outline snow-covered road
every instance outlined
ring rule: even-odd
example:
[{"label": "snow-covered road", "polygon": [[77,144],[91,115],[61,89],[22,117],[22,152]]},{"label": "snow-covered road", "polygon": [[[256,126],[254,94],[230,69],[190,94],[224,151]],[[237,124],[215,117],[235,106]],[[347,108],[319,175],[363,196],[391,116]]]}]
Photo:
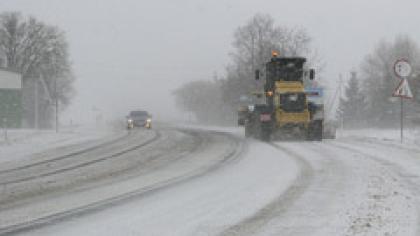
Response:
[{"label": "snow-covered road", "polygon": [[284,142],[264,143],[254,140],[245,140],[238,129],[177,129],[165,127],[151,131],[142,130],[122,137],[114,142],[65,158],[55,155],[45,155],[40,159],[29,159],[24,162],[8,163],[0,168],[1,193],[0,198],[0,232],[27,235],[356,235],[420,235],[420,149],[413,145],[402,145],[378,139],[349,136],[321,142]]}]

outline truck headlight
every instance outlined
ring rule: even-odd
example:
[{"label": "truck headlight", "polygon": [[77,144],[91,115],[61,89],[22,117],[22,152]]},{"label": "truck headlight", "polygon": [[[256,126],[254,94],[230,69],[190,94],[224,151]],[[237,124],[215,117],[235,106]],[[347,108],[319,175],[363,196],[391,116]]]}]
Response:
[{"label": "truck headlight", "polygon": [[127,122],[129,123],[133,123],[133,120],[132,119],[128,119]]},{"label": "truck headlight", "polygon": [[151,123],[152,120],[149,118],[145,121],[148,123]]}]

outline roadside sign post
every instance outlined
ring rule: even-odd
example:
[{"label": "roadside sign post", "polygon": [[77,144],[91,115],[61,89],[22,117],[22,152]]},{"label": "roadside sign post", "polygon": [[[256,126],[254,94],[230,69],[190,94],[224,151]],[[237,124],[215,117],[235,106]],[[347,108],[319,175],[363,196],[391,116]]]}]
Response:
[{"label": "roadside sign post", "polygon": [[394,71],[397,77],[401,79],[400,83],[393,93],[394,98],[395,97],[400,97],[400,133],[401,143],[403,143],[403,138],[404,138],[403,134],[404,116],[404,108],[403,99],[411,99],[414,97],[413,96],[408,83],[407,77],[409,77],[412,71],[411,64],[407,61],[409,60],[402,59],[398,59],[394,65]]},{"label": "roadside sign post", "polygon": [[8,133],[7,118],[5,117],[4,116],[3,121],[4,135],[4,139],[7,144],[8,142]]},{"label": "roadside sign post", "polygon": [[403,143],[403,139],[404,139],[403,135],[404,125],[404,114],[403,110],[404,106],[403,99],[404,98],[400,97],[400,139],[401,143]]}]

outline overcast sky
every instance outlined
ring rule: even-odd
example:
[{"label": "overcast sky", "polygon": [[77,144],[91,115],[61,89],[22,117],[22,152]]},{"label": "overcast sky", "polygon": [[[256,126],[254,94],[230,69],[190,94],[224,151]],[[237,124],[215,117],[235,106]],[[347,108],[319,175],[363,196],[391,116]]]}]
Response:
[{"label": "overcast sky", "polygon": [[347,1],[331,0],[229,0],[225,1],[209,0],[32,0],[0,0],[0,11],[20,11],[26,15],[31,15],[49,24],[56,25],[65,31],[70,45],[70,52],[77,78],[76,87],[78,94],[66,116],[76,119],[89,119],[93,116],[92,106],[99,108],[108,116],[124,116],[129,109],[140,108],[148,109],[158,117],[174,118],[176,113],[170,92],[187,81],[213,78],[214,73],[222,75],[229,58],[233,33],[238,26],[245,24],[250,17],[257,13],[267,13],[273,16],[279,25],[304,27],[314,39],[314,43],[326,64],[324,76],[332,85],[336,82],[339,73],[347,74],[352,68],[358,68],[365,55],[382,39],[392,40],[397,34],[407,34],[420,43],[420,2],[416,0],[351,0]]}]

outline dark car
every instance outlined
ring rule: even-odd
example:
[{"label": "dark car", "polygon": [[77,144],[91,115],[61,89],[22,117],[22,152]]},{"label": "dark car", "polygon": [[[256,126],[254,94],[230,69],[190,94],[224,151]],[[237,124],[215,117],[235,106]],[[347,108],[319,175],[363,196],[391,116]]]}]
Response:
[{"label": "dark car", "polygon": [[130,129],[134,128],[135,127],[144,127],[149,129],[152,127],[151,122],[151,115],[146,111],[136,110],[138,111],[131,111],[127,117],[127,128]]}]

